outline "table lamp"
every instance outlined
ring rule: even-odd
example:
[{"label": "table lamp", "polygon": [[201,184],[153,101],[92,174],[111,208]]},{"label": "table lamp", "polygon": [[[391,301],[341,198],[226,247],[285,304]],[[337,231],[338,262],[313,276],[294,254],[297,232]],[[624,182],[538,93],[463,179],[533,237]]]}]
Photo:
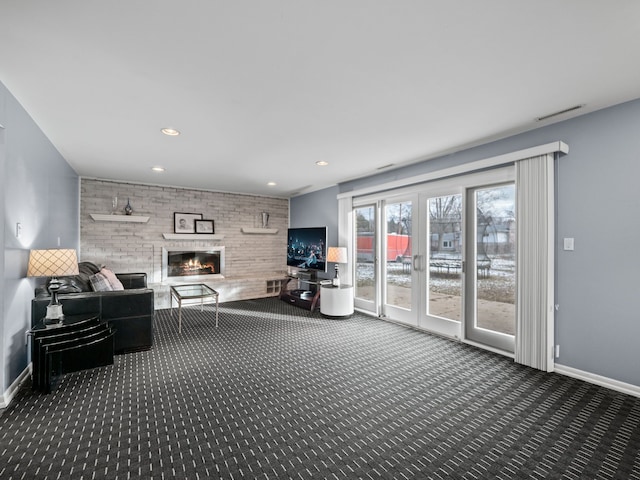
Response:
[{"label": "table lamp", "polygon": [[337,287],[341,286],[340,285],[339,270],[339,264],[347,264],[347,247],[329,247],[327,255],[327,261],[335,263],[335,276],[333,280],[333,285]]},{"label": "table lamp", "polygon": [[51,300],[47,308],[47,313],[45,319],[45,323],[54,323],[61,322],[63,317],[62,305],[58,302],[58,291],[61,284],[57,277],[62,276],[75,275],[79,273],[76,250],[72,249],[49,249],[45,250],[31,250],[30,252],[27,277],[52,277],[49,283],[48,291],[51,295]]}]

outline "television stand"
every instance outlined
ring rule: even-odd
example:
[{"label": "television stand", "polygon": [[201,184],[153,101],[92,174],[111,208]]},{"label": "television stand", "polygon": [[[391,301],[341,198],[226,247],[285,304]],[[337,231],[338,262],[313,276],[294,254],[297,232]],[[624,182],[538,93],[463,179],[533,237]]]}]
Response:
[{"label": "television stand", "polygon": [[[319,306],[320,298],[320,290],[316,275],[300,275],[296,277],[289,277],[283,286],[279,298],[286,302],[308,310],[312,312]],[[297,280],[297,288],[291,289],[287,288],[292,280]]]}]

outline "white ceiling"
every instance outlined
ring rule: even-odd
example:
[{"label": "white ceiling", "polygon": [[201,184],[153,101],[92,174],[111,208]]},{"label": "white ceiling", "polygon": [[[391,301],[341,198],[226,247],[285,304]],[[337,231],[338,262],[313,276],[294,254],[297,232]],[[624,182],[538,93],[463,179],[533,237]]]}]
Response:
[{"label": "white ceiling", "polygon": [[[497,0],[135,0],[119,2],[28,0],[0,0],[0,78],[76,171],[82,176],[286,197],[374,173],[387,164],[404,165],[640,97],[640,2],[636,0],[543,0],[529,1]],[[582,103],[585,108],[541,123],[535,118]],[[173,127],[183,132],[178,138],[161,135],[161,127]],[[163,175],[150,171],[156,164],[167,168]],[[315,165],[322,159],[328,166]]]}]

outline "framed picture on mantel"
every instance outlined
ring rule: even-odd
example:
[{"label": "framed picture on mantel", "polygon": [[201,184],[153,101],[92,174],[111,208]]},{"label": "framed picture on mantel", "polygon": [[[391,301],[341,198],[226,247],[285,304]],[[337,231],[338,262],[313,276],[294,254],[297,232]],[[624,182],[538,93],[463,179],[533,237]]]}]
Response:
[{"label": "framed picture on mantel", "polygon": [[201,234],[214,234],[214,221],[212,220],[204,219],[200,220],[196,219],[195,222],[195,229],[196,233]]},{"label": "framed picture on mantel", "polygon": [[192,233],[196,233],[195,222],[202,219],[202,213],[190,213],[174,212],[174,233],[183,233],[187,234]]}]

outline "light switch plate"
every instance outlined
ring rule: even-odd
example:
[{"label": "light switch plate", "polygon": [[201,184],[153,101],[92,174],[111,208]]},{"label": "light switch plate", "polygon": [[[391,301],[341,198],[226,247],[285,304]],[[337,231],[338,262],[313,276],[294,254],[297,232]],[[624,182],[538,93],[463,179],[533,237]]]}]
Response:
[{"label": "light switch plate", "polygon": [[567,251],[573,251],[574,249],[574,238],[564,238],[564,250]]}]

